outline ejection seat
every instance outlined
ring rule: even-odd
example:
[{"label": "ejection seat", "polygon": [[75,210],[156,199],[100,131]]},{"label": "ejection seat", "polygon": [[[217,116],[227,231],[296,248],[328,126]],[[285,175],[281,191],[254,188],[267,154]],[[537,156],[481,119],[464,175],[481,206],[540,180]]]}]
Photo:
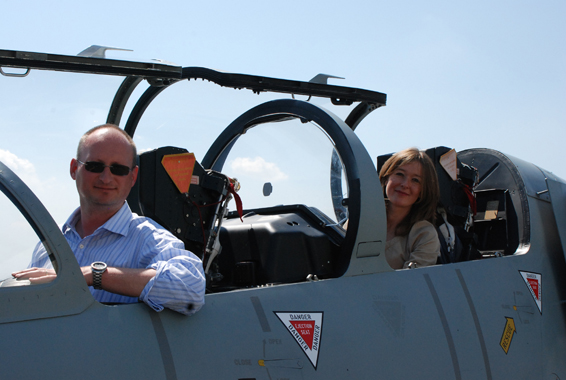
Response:
[{"label": "ejection seat", "polygon": [[434,163],[438,178],[440,193],[436,225],[441,245],[441,254],[437,263],[444,264],[478,259],[482,257],[477,250],[477,238],[473,226],[473,219],[477,211],[477,204],[474,191],[478,181],[478,174],[477,169],[461,162],[455,150],[445,147],[435,147],[425,151]]},{"label": "ejection seat", "polygon": [[139,155],[139,168],[138,180],[129,195],[128,202],[133,212],[152,218],[184,242],[185,247],[203,260],[207,274],[214,276],[214,271],[209,271],[211,263],[219,251],[218,231],[224,215],[227,211],[227,204],[234,193],[234,182],[224,174],[204,169],[185,148],[163,147]]}]

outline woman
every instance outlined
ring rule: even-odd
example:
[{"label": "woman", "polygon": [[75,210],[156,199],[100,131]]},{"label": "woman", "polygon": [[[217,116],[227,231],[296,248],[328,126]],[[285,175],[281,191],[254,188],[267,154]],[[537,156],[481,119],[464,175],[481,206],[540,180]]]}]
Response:
[{"label": "woman", "polygon": [[433,225],[439,196],[439,190],[437,176],[433,163],[427,155],[415,148],[410,148],[394,154],[386,161],[380,172],[380,179],[386,198],[387,226],[387,241],[385,249],[385,256],[390,266],[394,269],[412,268],[432,265],[436,263],[440,250],[440,244],[436,230]]}]

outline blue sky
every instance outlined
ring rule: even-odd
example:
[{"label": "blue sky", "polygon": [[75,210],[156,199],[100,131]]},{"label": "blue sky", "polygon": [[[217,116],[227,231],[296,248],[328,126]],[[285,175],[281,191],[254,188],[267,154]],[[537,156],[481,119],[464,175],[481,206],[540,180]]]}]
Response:
[{"label": "blue sky", "polygon": [[[201,66],[235,72],[306,81],[321,72],[347,78],[330,83],[385,92],[389,103],[366,118],[356,131],[372,157],[412,146],[426,148],[442,145],[460,150],[478,147],[492,148],[534,163],[566,179],[566,169],[560,160],[566,135],[566,3],[562,1],[353,1],[238,1],[195,2],[187,1],[101,1],[85,3],[75,1],[6,3],[0,15],[0,49],[46,52],[73,55],[94,44],[130,49],[134,52],[109,52],[109,58],[138,60],[164,59],[183,66]],[[68,164],[81,134],[90,127],[102,123],[120,79],[33,72],[26,79],[0,78],[0,127],[4,136],[0,143],[0,155],[27,181],[60,224],[79,202],[68,174]],[[220,130],[245,110],[270,98],[193,82],[179,84],[168,90],[149,108],[136,141],[143,150],[154,144],[182,145],[201,157]],[[287,156],[305,154],[294,144],[287,145]],[[331,110],[344,117],[346,110]]]}]

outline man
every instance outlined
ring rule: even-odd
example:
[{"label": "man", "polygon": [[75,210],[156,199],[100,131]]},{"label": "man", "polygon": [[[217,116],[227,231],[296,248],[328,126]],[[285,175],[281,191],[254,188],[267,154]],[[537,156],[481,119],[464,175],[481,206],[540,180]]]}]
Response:
[{"label": "man", "polygon": [[[100,302],[129,303],[141,300],[158,312],[165,307],[190,316],[204,305],[205,280],[202,264],[199,258],[184,249],[183,243],[151,219],[137,216],[131,212],[126,199],[136,180],[139,169],[136,165],[136,147],[130,136],[115,125],[105,124],[89,130],[80,140],[76,158],[71,160],[70,175],[75,180],[80,200],[80,207],[76,209],[63,226],[62,231],[78,261],[86,281],[94,297]],[[52,281],[56,276],[45,249],[40,243],[34,251],[29,269],[12,274],[16,278],[27,278],[32,284]]]}]

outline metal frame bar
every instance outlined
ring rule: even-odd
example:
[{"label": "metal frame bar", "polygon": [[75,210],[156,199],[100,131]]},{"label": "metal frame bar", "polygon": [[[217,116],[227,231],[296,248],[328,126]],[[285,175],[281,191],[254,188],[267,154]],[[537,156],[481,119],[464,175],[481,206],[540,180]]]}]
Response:
[{"label": "metal frame bar", "polygon": [[[281,99],[264,103],[249,110],[232,122],[216,139],[201,162],[204,168],[222,171],[226,158],[238,137],[254,126],[276,119],[290,117],[312,121],[324,130],[333,142],[344,163],[350,192],[349,207],[349,227],[341,247],[341,254],[337,261],[338,268],[337,275],[354,275],[391,270],[381,253],[372,249],[370,253],[358,254],[358,246],[366,243],[385,242],[385,228],[377,228],[374,221],[375,215],[385,215],[385,203],[378,200],[384,196],[371,158],[351,128],[340,119],[321,108],[308,102],[291,99]],[[366,175],[372,172],[376,175]],[[380,223],[386,223],[384,218]],[[364,260],[358,260],[362,255]],[[376,250],[379,244],[375,244]]]},{"label": "metal frame bar", "polygon": [[118,125],[120,123],[124,109],[131,95],[139,83],[141,83],[143,79],[139,77],[126,77],[119,88],[114,98],[111,106],[109,112],[107,119],[107,123]]},{"label": "metal frame bar", "polygon": [[0,50],[0,66],[5,67],[12,67],[28,69],[34,69],[99,74],[107,75],[130,76],[139,76],[143,78],[157,78],[180,79],[182,68],[179,66],[173,66],[155,63],[149,63],[98,58],[73,56],[6,50]]},{"label": "metal frame bar", "polygon": [[137,85],[144,79],[152,85],[137,102],[127,124],[128,132],[133,135],[140,118],[153,99],[165,88],[182,79],[201,79],[210,81],[220,86],[238,89],[249,89],[255,93],[272,92],[329,98],[334,105],[350,105],[356,102],[361,102],[347,118],[347,124],[353,129],[368,114],[377,108],[386,105],[386,94],[362,89],[317,83],[297,81],[251,75],[221,72],[201,67],[183,67],[154,63],[129,61],[77,56],[7,50],[0,50],[0,67],[10,67],[26,69],[26,73],[33,69],[122,76],[126,77],[115,96],[107,118],[107,122],[116,124],[120,123],[126,104]]}]

